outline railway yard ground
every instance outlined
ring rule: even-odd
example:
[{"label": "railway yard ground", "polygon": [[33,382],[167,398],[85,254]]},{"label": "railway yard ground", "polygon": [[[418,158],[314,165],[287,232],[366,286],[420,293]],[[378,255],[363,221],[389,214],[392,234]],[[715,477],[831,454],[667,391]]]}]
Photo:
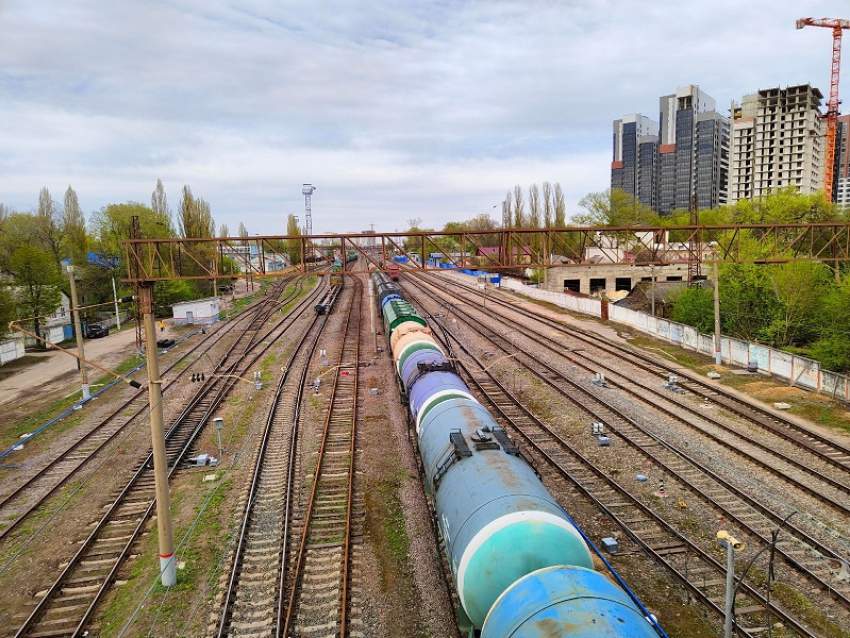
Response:
[{"label": "railway yard ground", "polygon": [[[332,293],[325,277],[306,282],[270,282],[260,291],[249,291],[241,281],[231,302],[241,311],[200,335],[167,321],[166,337],[184,340],[161,356],[166,425],[185,419],[196,422],[175,464],[169,487],[179,572],[177,585],[167,590],[156,584],[159,567],[155,516],[145,517],[92,611],[54,635],[141,636],[273,635],[274,622],[292,616],[291,636],[323,636],[313,592],[328,590],[348,601],[347,635],[359,638],[458,638],[454,599],[420,474],[416,447],[379,324],[372,324],[365,280],[355,277]],[[761,375],[714,364],[711,359],[655,341],[615,324],[585,319],[495,288],[486,292],[486,309],[478,307],[479,291],[453,288],[455,277],[415,279],[403,273],[402,285],[422,314],[443,331],[478,398],[517,426],[511,436],[534,464],[551,493],[596,544],[609,535],[620,541],[620,553],[606,556],[672,638],[722,636],[713,562],[726,561],[713,538],[721,527],[744,537],[750,549],[738,561],[753,561],[738,600],[741,623],[754,635],[850,637],[850,584],[837,579],[850,557],[850,428],[849,406]],[[0,463],[0,636],[51,635],[65,612],[48,609],[17,634],[40,601],[61,596],[50,589],[95,525],[119,499],[131,473],[145,468],[151,429],[141,394],[122,383],[53,425]],[[338,537],[350,538],[349,582],[329,584],[309,571],[311,564],[331,558],[297,554],[309,526],[310,494],[322,488],[323,431],[341,418],[351,421],[354,450],[348,503],[351,532],[334,532],[334,541],[314,542],[314,548],[336,549]],[[54,352],[50,360],[68,357],[71,366],[43,362],[43,354],[0,368],[0,452],[72,405],[80,383],[72,358]],[[120,430],[77,469],[71,468],[48,496],[42,478],[13,501],[12,492],[55,458],[80,456],[70,449],[83,432],[111,419],[123,419]],[[124,372],[140,361],[132,327],[86,343],[86,355],[104,367]],[[253,538],[266,528],[295,537],[270,553],[286,560],[280,576],[248,574],[249,565],[271,559],[251,555]],[[249,509],[261,500],[264,481],[274,497],[284,482],[292,486],[291,501],[270,504],[292,514],[289,523]],[[784,419],[824,438],[820,444],[777,437],[755,424]],[[772,588],[762,538],[784,526]],[[218,402],[193,408],[202,417],[186,417],[202,385],[189,378],[201,370]],[[266,474],[258,459],[274,452],[291,475]],[[726,403],[712,386],[759,408],[758,415]],[[218,467],[189,467],[188,459],[203,453],[220,458]],[[595,420],[605,421],[610,444],[603,447],[589,431]],[[780,610],[764,615],[760,593],[769,590]],[[326,317],[312,311],[322,294],[334,308]],[[223,419],[222,442],[206,419],[213,414]],[[85,576],[71,573],[56,589],[67,591]],[[679,376],[679,390],[661,389],[670,371]],[[358,353],[343,337],[359,333]],[[81,559],[84,571],[99,566],[92,557]],[[360,324],[344,323],[350,305]],[[129,515],[121,515],[108,524],[116,530]],[[594,350],[593,342],[625,352]],[[792,405],[786,412],[774,409],[776,401]],[[254,356],[236,363],[235,351]],[[144,368],[133,377],[145,384]],[[259,371],[263,389],[252,383]],[[277,301],[263,314],[260,305]]]}]

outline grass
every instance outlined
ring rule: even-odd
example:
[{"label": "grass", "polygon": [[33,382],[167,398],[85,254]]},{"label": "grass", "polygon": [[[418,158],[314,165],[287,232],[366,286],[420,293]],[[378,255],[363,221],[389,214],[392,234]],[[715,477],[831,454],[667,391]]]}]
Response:
[{"label": "grass", "polygon": [[[210,497],[206,507],[202,513],[201,508],[206,499],[206,490],[196,488],[197,502],[191,506],[194,516],[174,530],[175,548],[186,535],[195,518],[199,520],[177,553],[178,561],[185,562],[185,566],[177,571],[177,582],[173,587],[165,588],[157,580],[150,597],[135,622],[138,628],[153,627],[154,635],[177,635],[177,631],[191,619],[187,635],[201,634],[208,619],[204,607],[190,619],[186,618],[193,608],[198,591],[205,589],[211,567],[216,566],[228,546],[228,537],[221,523],[222,515],[233,487],[230,479],[217,484],[218,488]],[[100,629],[103,637],[119,635],[126,622],[139,605],[139,596],[149,588],[152,579],[159,571],[157,535],[150,533],[129,574],[127,585],[116,589],[116,597],[107,605]],[[172,498],[172,511],[178,511],[187,505],[183,499],[195,496],[188,490],[184,489],[175,492]]]},{"label": "grass", "polygon": [[[13,425],[13,427],[2,434],[16,440],[24,434],[31,433],[59,415],[68,410],[83,398],[80,391],[57,401],[47,407],[41,409]],[[60,434],[79,425],[82,419],[81,415],[71,415],[50,426],[50,434]],[[9,442],[14,445],[14,440]]]},{"label": "grass", "polygon": [[[787,383],[777,378],[764,375],[741,375],[725,373],[717,382],[754,397],[768,404],[783,402],[791,404],[790,413],[822,426],[850,434],[850,412],[843,405],[817,393],[791,388]],[[644,350],[660,352],[667,358],[682,366],[703,374],[714,367],[714,361],[705,355],[681,349],[643,337],[633,337],[629,342]]]}]

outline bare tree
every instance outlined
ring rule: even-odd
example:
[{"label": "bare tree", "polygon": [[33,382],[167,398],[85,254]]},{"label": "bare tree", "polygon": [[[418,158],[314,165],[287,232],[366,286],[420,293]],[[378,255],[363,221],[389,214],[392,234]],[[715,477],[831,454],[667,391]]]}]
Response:
[{"label": "bare tree", "polygon": [[218,237],[223,238],[229,237],[230,233],[227,224],[221,224],[219,232]]},{"label": "bare tree", "polygon": [[171,217],[171,212],[168,207],[167,198],[162,181],[158,179],[154,190],[151,197],[151,209],[155,212],[162,216]]},{"label": "bare tree", "polygon": [[246,227],[244,223],[240,221],[238,229],[238,236],[243,237],[248,237],[248,232]]},{"label": "bare tree", "polygon": [[508,190],[505,198],[504,205],[503,218],[502,223],[505,224],[506,222],[506,228],[510,228],[513,227],[513,219],[512,192]]}]

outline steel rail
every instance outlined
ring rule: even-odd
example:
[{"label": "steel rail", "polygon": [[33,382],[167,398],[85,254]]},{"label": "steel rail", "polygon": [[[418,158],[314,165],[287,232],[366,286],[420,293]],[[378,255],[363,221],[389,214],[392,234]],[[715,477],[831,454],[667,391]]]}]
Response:
[{"label": "steel rail", "polygon": [[[7,527],[0,531],[0,541],[5,538],[64,485],[97,454],[104,449],[116,438],[135,420],[144,415],[148,407],[148,399],[144,390],[137,390],[134,395],[120,405],[90,430],[57,455],[24,482],[0,500],[0,510],[7,508],[14,499],[22,497],[29,488],[67,460],[67,457],[80,450],[103,432],[112,420],[125,411],[131,404],[141,402],[141,406],[122,424],[105,438],[94,448],[87,451],[84,457],[72,460],[75,465],[68,472],[64,472],[48,489]],[[181,356],[163,371],[163,376],[185,361],[191,355],[204,346],[208,346],[187,367],[181,370],[173,377],[168,378],[163,386],[164,396],[183,377],[188,374],[214,344],[211,339],[198,341],[189,351],[181,351]],[[251,307],[236,320],[227,322],[222,329],[215,332],[216,341],[238,326],[242,320],[251,318],[261,307],[257,305]],[[298,295],[298,287],[292,289]]]},{"label": "steel rail", "polygon": [[[150,473],[152,453],[144,460],[130,480],[68,563],[15,634],[16,637],[26,635],[44,613],[55,594],[59,592],[74,569],[84,559],[89,547],[99,538],[99,534],[123,504],[125,499],[146,474]],[[106,575],[98,578],[99,587],[82,613],[82,617],[70,635],[79,635],[109,586],[116,579],[118,569],[130,552],[131,547],[140,535],[156,504],[150,486],[146,486],[149,501],[146,509],[137,516],[137,525],[129,534],[123,548],[118,551],[112,567]],[[186,443],[180,443],[176,449],[173,444],[168,452],[169,458],[169,477],[178,469],[180,460],[206,423],[202,417],[193,424],[189,423],[189,432],[184,434]],[[203,403],[203,398],[218,387],[219,382],[201,388],[191,404],[208,413],[210,403]],[[184,423],[188,421],[190,410],[184,410],[166,434],[167,445],[171,444]],[[231,347],[231,352],[241,344],[250,346],[243,356],[247,356],[257,343],[256,334],[248,331],[246,340],[237,340]],[[259,322],[264,322],[277,306],[272,297],[263,302],[272,308],[268,314],[255,318]],[[220,384],[232,387],[237,381],[228,377],[222,377]],[[259,352],[251,359],[246,368],[253,364],[263,353]],[[309,295],[293,312],[310,301]],[[222,392],[217,392],[219,401],[223,396]],[[222,363],[228,358],[224,355]],[[286,323],[282,318],[280,324]],[[275,339],[279,339],[283,331]]]},{"label": "steel rail", "polygon": [[[353,367],[353,373],[350,369],[346,377],[354,376],[351,400],[352,417],[348,423],[349,450],[347,472],[348,488],[341,563],[339,603],[340,601],[339,636],[345,638],[348,615],[348,579],[351,526],[351,512],[355,456],[353,452],[356,426],[357,381],[358,377],[360,324],[360,301],[362,297],[362,283],[358,278],[355,288],[355,297],[349,307],[336,369]],[[318,498],[322,488],[321,484],[332,431],[333,418],[343,376],[340,372],[335,375],[317,460],[311,492],[303,518],[301,538],[290,584],[290,591],[281,636],[290,636],[294,628],[302,581],[305,574],[308,549]],[[354,362],[346,362],[345,358],[351,354],[352,328],[354,329]],[[357,315],[352,311],[357,307]]]},{"label": "steel rail", "polygon": [[[287,384],[296,360],[302,354],[302,350],[306,344],[304,362],[294,395],[296,405],[299,404],[305,386],[309,363],[327,324],[327,315],[316,314],[309,328],[299,340],[286,363],[283,374],[278,382],[274,397],[265,418],[262,435],[248,493],[247,503],[239,527],[236,544],[231,561],[231,575],[226,587],[217,635],[222,638],[228,633],[233,604],[236,598],[238,584],[241,578],[242,564],[247,538],[250,531],[254,512],[263,475],[266,468],[266,455],[276,417],[280,409],[285,387],[288,399],[292,394],[292,390]],[[293,421],[292,440],[297,438],[297,421]],[[312,332],[313,337],[308,346],[308,337]]]},{"label": "steel rail", "polygon": [[[484,364],[477,359],[462,342],[455,338],[455,340],[460,347],[464,352],[466,357],[472,360],[481,367],[483,372],[485,372],[490,379],[495,384],[510,397],[510,401],[520,410],[532,419],[538,426],[543,428],[548,434],[546,435],[553,437],[558,441],[563,451],[581,457],[583,463],[590,463],[587,459],[571,448],[559,437],[546,426],[533,417],[528,410],[524,408],[520,401],[511,395],[495,378],[490,372],[486,370]],[[554,383],[543,375],[537,374],[538,378],[549,384],[552,387],[559,391],[565,396],[572,401],[579,407],[586,410],[591,410],[576,399],[572,398],[562,390]],[[603,471],[598,469],[593,466],[596,475],[605,479],[606,483],[612,485],[614,489],[624,494],[628,494],[625,490],[609,478]],[[672,533],[684,544],[690,547],[694,547],[699,553],[704,553],[692,543],[681,535],[674,531],[671,526],[664,521],[663,524]],[[629,530],[631,536],[637,536],[632,532],[630,531],[627,524],[614,514],[607,507],[606,512],[610,514],[613,520],[616,520],[622,526],[624,530]],[[657,462],[662,466],[665,465],[651,453],[639,446],[635,446],[643,453],[646,454],[656,462]],[[535,443],[534,447],[543,453],[551,459],[551,455],[547,453],[541,446]],[[510,418],[493,399],[492,401],[498,409],[500,413],[507,418]],[[532,442],[534,441],[524,433],[522,428],[515,423],[513,424],[520,429],[518,430]],[[482,392],[486,395],[488,394],[480,384],[478,381],[473,380],[476,385],[480,387]],[[717,569],[724,570],[723,566],[715,561],[714,563]],[[462,360],[459,363],[464,369],[468,371],[468,365],[467,367]],[[653,518],[662,521],[661,517],[653,513]],[[754,598],[758,598],[758,595],[756,591],[750,592],[747,593],[752,593]],[[709,498],[710,502],[714,503],[716,507],[721,507],[721,506]],[[608,405],[609,410],[616,412],[616,409]],[[455,310],[460,314],[466,314],[458,309]],[[803,630],[805,635],[812,635],[807,633],[807,630]],[[671,474],[675,475],[676,473],[668,469]],[[434,322],[441,323],[435,317]],[[585,392],[582,388],[578,387],[579,391]],[[777,609],[777,613],[785,613],[778,609]],[[551,370],[551,371],[558,375],[557,371]],[[668,564],[668,561],[661,561],[665,564]],[[628,417],[621,416],[623,417],[628,421]],[[569,383],[569,379],[561,379],[565,380]],[[795,620],[790,622],[797,624]],[[583,488],[582,486],[582,491],[587,491]],[[629,493],[629,498],[634,498],[630,495]],[[545,362],[542,366],[546,367]],[[698,488],[695,492],[699,493]],[[687,480],[683,482],[687,484]],[[641,507],[645,507],[641,503]],[[729,518],[733,518],[731,514]],[[473,373],[467,372],[471,375]],[[566,469],[565,472],[569,473]]]}]

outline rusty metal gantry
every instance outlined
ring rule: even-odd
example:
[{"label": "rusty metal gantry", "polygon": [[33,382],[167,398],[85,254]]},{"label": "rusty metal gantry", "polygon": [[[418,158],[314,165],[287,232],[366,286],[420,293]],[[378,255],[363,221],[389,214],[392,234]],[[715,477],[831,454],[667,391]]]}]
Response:
[{"label": "rusty metal gantry", "polygon": [[[238,237],[199,239],[132,239],[123,241],[128,269],[127,283],[153,282],[177,279],[213,279],[251,275],[260,277],[281,275],[283,271],[304,273],[322,266],[331,266],[337,258],[345,265],[344,274],[363,274],[372,265],[381,268],[395,256],[407,257],[409,269],[423,271],[444,269],[428,262],[431,254],[454,269],[480,269],[495,272],[508,272],[526,268],[628,265],[661,265],[707,261],[769,264],[796,261],[828,262],[837,268],[839,262],[850,261],[850,223],[836,223],[647,227],[571,227],[556,229],[502,230],[467,232],[421,232]],[[240,265],[240,274],[224,271],[224,256]],[[584,259],[591,247],[600,258],[594,261]],[[352,253],[361,258],[347,265],[344,255]]]}]

